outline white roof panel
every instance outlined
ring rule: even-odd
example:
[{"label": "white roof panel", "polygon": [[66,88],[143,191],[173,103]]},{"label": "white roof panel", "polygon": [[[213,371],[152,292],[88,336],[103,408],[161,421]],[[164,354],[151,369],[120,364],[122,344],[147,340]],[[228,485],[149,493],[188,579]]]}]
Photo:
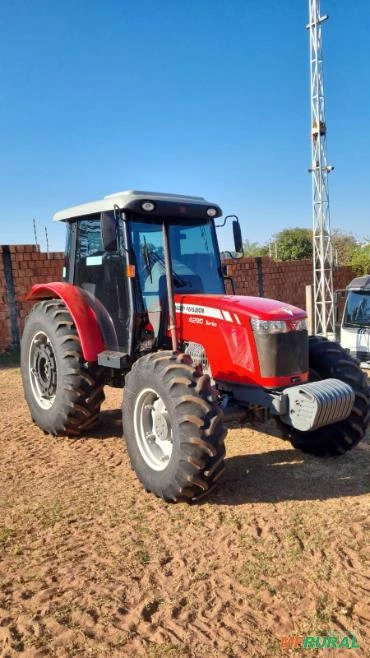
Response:
[{"label": "white roof panel", "polygon": [[[130,190],[109,194],[102,199],[95,201],[82,204],[62,210],[54,214],[53,221],[65,221],[74,218],[102,212],[110,210],[116,205],[123,210],[132,200],[155,200],[161,199],[167,201],[190,203],[208,203],[203,197],[181,195],[156,192],[151,192]],[[217,205],[209,203],[210,206]]]}]

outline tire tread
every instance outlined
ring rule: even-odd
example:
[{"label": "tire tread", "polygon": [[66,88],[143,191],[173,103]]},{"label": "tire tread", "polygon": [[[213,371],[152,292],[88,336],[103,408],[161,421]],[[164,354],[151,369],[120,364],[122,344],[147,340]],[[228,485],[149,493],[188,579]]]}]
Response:
[{"label": "tire tread", "polygon": [[[222,421],[220,408],[212,401],[212,392],[210,384],[199,369],[192,366],[190,358],[186,355],[164,351],[147,355],[136,361],[130,372],[126,377],[126,386],[123,405],[123,413],[124,433],[132,465],[139,479],[146,489],[168,501],[194,500],[202,496],[212,488],[214,483],[222,474],[225,455],[224,441],[226,433]],[[132,429],[133,403],[143,381],[155,388],[159,381],[165,386],[167,396],[170,401],[176,426],[179,455],[175,475],[170,482],[161,481],[161,476],[151,477],[137,456],[136,440]],[[132,402],[129,400],[132,391]]]},{"label": "tire tread", "polygon": [[[100,407],[104,399],[104,370],[96,364],[86,364],[83,358],[80,338],[68,309],[63,301],[59,299],[38,302],[34,305],[26,321],[21,350],[22,358],[21,372],[26,396],[33,418],[37,417],[37,424],[47,433],[55,435],[66,435],[78,436],[83,431],[94,424],[99,417]],[[54,340],[53,349],[58,351],[58,356],[62,364],[62,381],[59,390],[57,388],[58,409],[51,420],[51,414],[40,412],[34,399],[29,382],[28,363],[28,351],[30,347],[27,328],[32,328],[32,324],[36,319],[39,326],[44,326],[46,335],[52,334]]]}]

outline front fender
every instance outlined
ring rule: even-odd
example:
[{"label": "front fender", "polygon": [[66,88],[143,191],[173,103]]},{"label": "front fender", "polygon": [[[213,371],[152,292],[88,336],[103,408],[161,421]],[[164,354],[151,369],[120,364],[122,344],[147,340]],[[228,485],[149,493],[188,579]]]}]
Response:
[{"label": "front fender", "polygon": [[104,351],[104,340],[94,311],[87,302],[81,290],[77,287],[71,284],[63,282],[53,282],[45,284],[37,284],[33,286],[25,298],[27,301],[32,300],[43,300],[57,297],[64,301],[71,315],[77,330],[80,339],[83,356],[86,361],[97,361],[99,352]]}]

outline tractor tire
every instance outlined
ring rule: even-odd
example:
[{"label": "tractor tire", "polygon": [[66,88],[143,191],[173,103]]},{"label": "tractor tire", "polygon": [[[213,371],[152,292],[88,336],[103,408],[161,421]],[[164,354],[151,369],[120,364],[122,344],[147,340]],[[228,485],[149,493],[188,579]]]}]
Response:
[{"label": "tractor tire", "polygon": [[209,492],[224,470],[225,447],[224,440],[226,435],[220,410],[213,400],[209,377],[194,367],[188,355],[163,351],[143,356],[133,364],[131,372],[127,375],[122,409],[124,436],[132,467],[141,482],[147,490],[167,501],[194,500]]},{"label": "tractor tire", "polygon": [[319,456],[337,456],[343,454],[356,446],[365,435],[368,423],[370,398],[366,375],[362,371],[357,362],[337,343],[329,341],[325,337],[311,336],[309,340],[309,355],[310,377],[311,381],[334,377],[350,385],[355,392],[355,400],[350,416],[344,420],[322,427],[312,431],[302,432],[279,422],[285,428],[285,438],[289,439],[294,447],[304,452]]},{"label": "tractor tire", "polygon": [[85,364],[83,357],[79,337],[71,316],[64,302],[58,299],[52,299],[35,304],[26,321],[21,343],[21,371],[25,396],[30,409],[33,421],[46,433],[58,435],[78,436],[96,422],[100,412],[100,406],[104,399],[103,369],[94,364]]}]

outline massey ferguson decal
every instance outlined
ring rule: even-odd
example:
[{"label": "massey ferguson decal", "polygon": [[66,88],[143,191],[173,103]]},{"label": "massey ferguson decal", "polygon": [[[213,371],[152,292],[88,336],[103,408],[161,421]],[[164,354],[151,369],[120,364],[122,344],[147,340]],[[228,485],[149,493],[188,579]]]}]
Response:
[{"label": "massey ferguson decal", "polygon": [[191,317],[188,319],[189,323],[208,326],[217,327],[217,323],[211,320],[209,320],[205,318],[191,316]]},{"label": "massey ferguson decal", "polygon": [[[200,315],[205,317],[223,320],[231,323],[236,322],[237,324],[241,324],[238,316],[234,313],[232,314],[227,311],[222,311],[218,309],[206,306],[175,303],[176,311],[187,315],[196,316]],[[199,320],[202,318],[191,317],[193,318],[189,318],[189,322],[196,324],[204,324]],[[203,323],[209,326],[218,326],[213,322],[208,322],[207,320]]]},{"label": "massey ferguson decal", "polygon": [[205,306],[175,303],[176,311],[188,315],[199,315],[206,316],[214,318],[223,319],[221,311],[217,309]]}]

